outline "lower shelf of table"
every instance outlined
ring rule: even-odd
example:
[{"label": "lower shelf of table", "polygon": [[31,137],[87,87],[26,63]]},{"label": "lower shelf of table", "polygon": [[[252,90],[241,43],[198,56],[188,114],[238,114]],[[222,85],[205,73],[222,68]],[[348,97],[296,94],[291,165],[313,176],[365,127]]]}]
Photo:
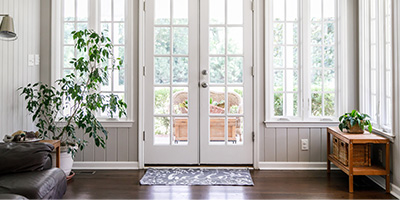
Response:
[{"label": "lower shelf of table", "polygon": [[[386,175],[386,169],[381,166],[371,165],[373,166],[359,166],[353,167],[353,175]],[[337,159],[331,154],[332,155],[329,155],[328,159],[339,168],[347,174],[349,175],[349,167],[344,165]]]}]

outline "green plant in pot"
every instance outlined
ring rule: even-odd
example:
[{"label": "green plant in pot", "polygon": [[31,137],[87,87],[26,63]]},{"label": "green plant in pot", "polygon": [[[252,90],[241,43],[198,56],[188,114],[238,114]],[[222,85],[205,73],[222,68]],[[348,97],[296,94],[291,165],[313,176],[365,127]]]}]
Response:
[{"label": "green plant in pot", "polygon": [[368,127],[368,131],[372,133],[372,125],[370,121],[370,116],[366,114],[360,113],[358,111],[354,110],[350,113],[346,113],[343,115],[339,117],[340,125],[339,123],[339,128],[343,133],[343,129],[345,129],[350,133],[364,133],[365,127]]},{"label": "green plant in pot", "polygon": [[[108,132],[96,117],[99,112],[107,113],[112,119],[116,115],[120,117],[126,115],[127,104],[115,94],[104,94],[100,92],[100,87],[107,84],[111,73],[115,70],[120,70],[124,61],[120,58],[114,58],[113,51],[113,46],[109,38],[105,37],[103,33],[99,34],[92,30],[80,30],[72,33],[76,49],[82,57],[71,59],[70,64],[74,67],[74,72],[69,74],[62,78],[55,81],[55,86],[39,83],[29,84],[25,87],[19,88],[22,92],[21,94],[27,102],[26,108],[32,115],[32,119],[35,123],[42,138],[61,141],[61,146],[72,159],[78,150],[83,150],[88,141],[84,138],[92,138],[96,146],[105,148],[107,136]],[[82,135],[78,136],[77,130],[81,130],[87,137]]]}]

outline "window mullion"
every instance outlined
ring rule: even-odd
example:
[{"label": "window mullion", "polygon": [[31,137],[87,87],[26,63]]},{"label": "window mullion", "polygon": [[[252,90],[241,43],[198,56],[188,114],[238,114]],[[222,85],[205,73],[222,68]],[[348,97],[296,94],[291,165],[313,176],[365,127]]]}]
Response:
[{"label": "window mullion", "polygon": [[301,90],[300,90],[302,98],[302,104],[304,109],[302,109],[302,118],[304,121],[310,119],[311,115],[311,100],[310,98],[311,94],[310,73],[310,63],[311,65],[310,58],[310,36],[309,32],[310,22],[309,14],[310,10],[309,8],[310,4],[309,5],[309,0],[304,0],[306,1],[301,1],[301,11],[300,9],[301,15],[300,25],[301,29],[299,39],[302,51],[300,56],[301,62],[300,70],[302,79],[300,80],[301,86]]}]

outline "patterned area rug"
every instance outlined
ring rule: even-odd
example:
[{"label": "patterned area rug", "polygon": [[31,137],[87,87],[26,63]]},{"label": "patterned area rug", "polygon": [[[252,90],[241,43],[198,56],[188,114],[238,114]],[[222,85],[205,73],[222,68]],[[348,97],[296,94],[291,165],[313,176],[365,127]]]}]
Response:
[{"label": "patterned area rug", "polygon": [[210,185],[243,186],[253,186],[254,184],[251,177],[249,169],[214,169],[192,168],[177,168],[159,169],[149,168],[146,172],[140,181],[140,185]]}]

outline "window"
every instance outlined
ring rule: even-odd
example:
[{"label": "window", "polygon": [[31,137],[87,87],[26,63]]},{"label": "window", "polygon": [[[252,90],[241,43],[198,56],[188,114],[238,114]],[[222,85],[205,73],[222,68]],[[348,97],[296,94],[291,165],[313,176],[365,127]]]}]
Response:
[{"label": "window", "polygon": [[[101,92],[107,94],[112,93],[127,101],[126,95],[127,91],[125,86],[127,82],[125,74],[126,74],[127,70],[124,66],[132,62],[132,59],[126,56],[128,49],[133,49],[126,44],[130,44],[126,36],[127,30],[127,15],[125,11],[125,4],[129,3],[129,1],[123,0],[101,0],[97,1],[83,0],[63,0],[59,3],[55,1],[56,6],[52,7],[57,9],[61,12],[55,16],[53,12],[53,18],[58,18],[62,21],[61,26],[54,26],[56,32],[60,33],[60,38],[58,38],[55,47],[56,51],[54,60],[59,60],[59,64],[53,65],[59,67],[55,69],[56,73],[53,80],[57,79],[74,72],[73,66],[69,63],[72,58],[85,56],[76,51],[74,47],[74,41],[70,32],[89,28],[103,33],[112,40],[114,47],[114,58],[124,58],[124,65],[121,70],[109,71],[110,78],[105,85],[101,86]],[[102,117],[107,117],[106,113],[102,114],[98,114]],[[109,62],[112,62],[111,58]]]},{"label": "window", "polygon": [[360,12],[362,16],[360,20],[361,25],[360,34],[360,78],[361,96],[360,100],[361,106],[361,111],[370,114],[372,122],[374,128],[390,133],[392,124],[392,85],[393,68],[392,59],[392,15],[391,0],[372,0],[368,1],[360,1]]},{"label": "window", "polygon": [[267,93],[267,119],[274,120],[318,120],[327,119],[332,120],[337,114],[337,71],[337,0],[311,0],[307,1],[291,0],[269,0],[270,15],[267,19],[267,30],[271,30],[267,35],[267,60],[266,64],[267,78]]}]

